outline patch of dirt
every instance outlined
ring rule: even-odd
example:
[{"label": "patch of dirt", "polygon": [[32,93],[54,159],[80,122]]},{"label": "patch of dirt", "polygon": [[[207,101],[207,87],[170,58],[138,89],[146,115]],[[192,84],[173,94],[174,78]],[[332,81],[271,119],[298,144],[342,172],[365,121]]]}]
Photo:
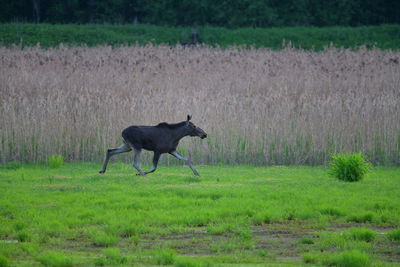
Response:
[{"label": "patch of dirt", "polygon": [[226,233],[219,235],[212,235],[208,233],[205,228],[194,228],[184,233],[170,234],[158,237],[152,236],[151,238],[144,236],[139,240],[139,247],[146,249],[150,249],[159,246],[168,246],[176,250],[179,254],[194,255],[203,255],[205,256],[215,254],[215,250],[220,244],[224,250],[224,243],[229,248],[229,246],[239,249],[245,249],[257,253],[257,251],[265,251],[277,258],[300,258],[302,254],[316,249],[313,244],[301,244],[300,240],[303,238],[311,238],[315,243],[319,242],[317,233],[321,231],[336,232],[342,232],[353,227],[360,227],[369,228],[375,231],[378,235],[377,240],[373,242],[374,250],[373,255],[379,260],[394,262],[400,262],[400,244],[388,241],[378,237],[394,227],[350,223],[348,224],[333,224],[323,227],[301,222],[282,222],[257,226],[253,226],[251,230],[253,243],[254,245],[250,247],[242,247],[239,236],[232,233]]},{"label": "patch of dirt", "polygon": [[[388,241],[384,236],[386,232],[393,229],[393,227],[351,223],[345,224],[331,224],[325,227],[309,223],[293,221],[274,223],[256,226],[252,226],[251,230],[252,236],[252,240],[243,240],[239,234],[231,233],[225,233],[217,235],[213,235],[208,233],[205,227],[192,228],[184,232],[159,235],[152,233],[138,237],[137,242],[130,238],[121,238],[116,246],[122,251],[149,250],[160,247],[167,247],[173,249],[179,254],[195,256],[204,256],[217,255],[222,253],[227,254],[234,254],[239,251],[244,250],[258,257],[261,255],[266,258],[282,260],[290,260],[301,261],[301,255],[307,252],[312,251],[319,252],[318,245],[319,240],[318,232],[325,231],[334,233],[343,232],[352,227],[358,227],[369,228],[373,230],[378,234],[376,240],[372,242],[373,247],[372,254],[373,259],[388,262],[400,262],[400,243],[392,242]],[[90,254],[98,254],[104,248],[96,246],[82,234],[70,239],[66,240],[63,245],[62,249],[82,251],[83,250]],[[302,237],[315,242],[310,244],[302,244]]]},{"label": "patch of dirt", "polygon": [[277,257],[298,257],[300,253],[305,251],[299,251],[300,247],[299,240],[304,237],[317,238],[317,237],[314,233],[320,229],[311,228],[310,225],[299,223],[283,223],[281,224],[270,224],[259,226],[254,226],[252,229],[253,238],[256,244],[256,249],[261,249],[269,251],[273,251]]}]

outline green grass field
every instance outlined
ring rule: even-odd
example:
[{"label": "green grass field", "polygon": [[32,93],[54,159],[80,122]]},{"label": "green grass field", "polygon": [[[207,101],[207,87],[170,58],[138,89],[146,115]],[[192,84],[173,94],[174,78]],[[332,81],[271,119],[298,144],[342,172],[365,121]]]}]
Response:
[{"label": "green grass field", "polygon": [[266,47],[274,49],[280,49],[289,44],[297,48],[321,50],[330,45],[338,47],[352,48],[361,46],[376,47],[383,49],[400,49],[400,25],[389,25],[354,27],[303,27],[247,28],[231,29],[207,26],[195,28],[185,27],[166,27],[140,24],[132,25],[90,24],[84,25],[64,24],[48,24],[2,23],[0,27],[0,45],[9,46],[13,44],[23,46],[34,46],[38,44],[42,47],[54,47],[61,44],[68,45],[92,46],[101,45],[111,45],[116,46],[137,44],[142,45],[150,43],[154,45],[162,44],[173,45],[190,43],[193,29],[198,32],[202,43],[213,46],[230,47],[228,46]]},{"label": "green grass field", "polygon": [[198,171],[202,174],[200,178],[193,176],[189,168],[182,166],[170,167],[160,166],[157,172],[146,177],[134,176],[133,168],[128,164],[111,162],[106,175],[97,174],[102,163],[69,163],[60,168],[12,163],[0,166],[0,266],[143,266],[160,265],[183,266],[287,266],[311,265],[342,266],[400,266],[400,193],[400,168],[375,167],[362,182],[352,183],[341,182],[328,176],[325,167],[309,167],[197,166]]}]

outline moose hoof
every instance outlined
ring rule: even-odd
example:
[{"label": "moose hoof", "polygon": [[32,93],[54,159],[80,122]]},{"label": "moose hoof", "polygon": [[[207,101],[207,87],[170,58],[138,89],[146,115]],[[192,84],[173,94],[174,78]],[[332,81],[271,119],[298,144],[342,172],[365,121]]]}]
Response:
[{"label": "moose hoof", "polygon": [[106,171],[102,170],[98,172],[100,173],[98,174],[101,174],[106,173],[104,172]]},{"label": "moose hoof", "polygon": [[145,176],[147,174],[143,173],[137,173],[136,176]]}]

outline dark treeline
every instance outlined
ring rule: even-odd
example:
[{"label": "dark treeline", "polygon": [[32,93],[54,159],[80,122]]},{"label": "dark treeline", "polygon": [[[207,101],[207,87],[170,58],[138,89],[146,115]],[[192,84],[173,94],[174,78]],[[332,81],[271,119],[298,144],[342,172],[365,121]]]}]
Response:
[{"label": "dark treeline", "polygon": [[0,22],[33,22],[66,23],[148,23],[157,25],[184,26],[210,25],[228,27],[258,27],[281,26],[330,26],[335,25],[352,26],[400,23],[400,0],[394,0],[151,0],[18,0],[0,0]]}]

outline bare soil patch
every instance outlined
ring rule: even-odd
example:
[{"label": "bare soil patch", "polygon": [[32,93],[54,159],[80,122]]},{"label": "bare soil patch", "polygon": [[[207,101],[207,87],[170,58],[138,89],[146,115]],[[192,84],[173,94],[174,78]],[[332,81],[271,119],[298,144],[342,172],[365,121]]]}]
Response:
[{"label": "bare soil patch", "polygon": [[[252,227],[251,231],[253,238],[254,245],[249,248],[242,245],[238,236],[232,233],[226,233],[218,235],[209,234],[205,228],[194,228],[184,233],[169,234],[157,237],[153,236],[149,237],[143,236],[139,243],[139,248],[148,249],[159,246],[170,246],[180,254],[206,256],[215,254],[215,247],[221,244],[231,245],[233,247],[240,250],[248,250],[257,253],[257,251],[267,251],[269,255],[273,255],[276,258],[300,258],[302,254],[312,250],[313,244],[301,244],[300,240],[303,238],[312,238],[316,244],[319,241],[318,232],[322,231],[335,232],[343,232],[352,227],[363,227],[372,229],[380,236],[394,228],[387,226],[368,225],[358,224],[331,224],[326,227],[323,227],[313,224],[301,222],[281,222]],[[400,262],[400,244],[389,242],[382,237],[377,239],[373,244],[375,257],[380,260],[392,262]]]}]

